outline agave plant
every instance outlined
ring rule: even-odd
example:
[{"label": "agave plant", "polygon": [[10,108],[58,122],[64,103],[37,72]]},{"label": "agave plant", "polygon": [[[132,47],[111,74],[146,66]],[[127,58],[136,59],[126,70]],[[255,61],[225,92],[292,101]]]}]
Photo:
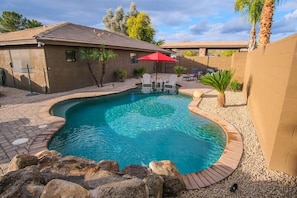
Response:
[{"label": "agave plant", "polygon": [[209,74],[205,74],[207,75],[203,76],[200,78],[200,82],[205,85],[208,85],[212,87],[217,91],[219,92],[218,95],[217,102],[218,100],[218,106],[220,107],[224,107],[225,105],[225,92],[230,83],[231,80],[233,76],[234,72],[233,70],[222,70]]}]

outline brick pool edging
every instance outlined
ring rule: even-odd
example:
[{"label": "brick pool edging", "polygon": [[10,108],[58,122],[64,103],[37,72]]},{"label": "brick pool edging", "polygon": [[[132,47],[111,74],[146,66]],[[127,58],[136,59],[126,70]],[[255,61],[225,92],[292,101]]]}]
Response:
[{"label": "brick pool edging", "polygon": [[[242,156],[243,152],[243,143],[241,135],[235,127],[225,120],[208,112],[198,108],[199,103],[201,102],[202,98],[193,98],[192,102],[188,106],[189,110],[192,112],[207,118],[215,122],[222,128],[226,135],[226,145],[224,150],[221,156],[217,162],[208,168],[201,171],[182,175],[185,182],[187,190],[199,189],[216,183],[224,179],[233,173],[236,168],[237,168]],[[181,89],[180,92],[187,95],[192,95],[192,93]]]},{"label": "brick pool edging", "polygon": [[[237,167],[240,161],[243,151],[243,145],[241,136],[237,129],[228,122],[216,116],[209,113],[198,108],[201,98],[194,98],[188,106],[189,110],[194,113],[198,114],[211,120],[217,123],[224,131],[226,135],[226,145],[222,155],[217,162],[210,167],[201,171],[183,175],[183,178],[186,185],[186,189],[190,190],[202,188],[213,184],[218,182],[229,176]],[[39,115],[41,118],[50,122],[47,127],[45,131],[35,137],[35,138],[29,146],[28,150],[30,154],[35,154],[43,150],[47,150],[48,144],[52,137],[59,129],[63,127],[65,123],[65,119],[60,117],[50,115],[50,110],[54,104],[65,100],[72,99],[81,98],[94,97],[118,93],[122,92],[135,87],[124,88],[126,89],[108,92],[97,92],[79,93],[63,96],[58,98],[43,102]],[[180,88],[180,92],[187,95],[191,95],[190,93],[184,92]]]}]

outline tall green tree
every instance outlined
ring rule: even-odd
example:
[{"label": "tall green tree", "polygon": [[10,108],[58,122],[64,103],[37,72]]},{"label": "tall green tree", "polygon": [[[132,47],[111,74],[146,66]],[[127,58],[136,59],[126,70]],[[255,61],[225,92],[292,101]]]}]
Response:
[{"label": "tall green tree", "polygon": [[1,33],[8,32],[12,32],[20,30],[27,28],[37,27],[42,26],[42,23],[35,20],[30,20],[26,18],[25,18],[20,14],[17,13],[13,11],[4,11],[3,10],[2,15],[0,18],[0,31]]},{"label": "tall green tree", "polygon": [[225,105],[225,92],[230,83],[231,80],[234,74],[234,71],[232,70],[221,70],[214,73],[208,74],[205,75],[200,78],[200,82],[205,85],[207,85],[213,87],[217,92],[218,90],[218,95],[217,100],[219,108],[220,107],[224,107]]},{"label": "tall green tree", "polygon": [[100,83],[101,87],[103,87],[103,82],[106,71],[106,62],[110,59],[114,59],[118,56],[111,50],[106,50],[104,45],[100,48],[99,53],[99,61],[102,62],[102,70],[101,74]]},{"label": "tall green tree", "polygon": [[248,50],[250,51],[255,49],[256,47],[256,24],[260,21],[262,9],[264,4],[264,0],[236,0],[235,3],[235,10],[242,13],[244,15],[246,15],[248,20],[252,25],[251,32],[250,30],[249,45]]},{"label": "tall green tree", "polygon": [[129,37],[148,42],[152,42],[154,37],[155,31],[151,24],[150,17],[144,12],[140,12],[136,17],[132,17],[128,18],[127,23],[127,32]]},{"label": "tall green tree", "polygon": [[81,60],[86,61],[87,65],[87,66],[92,77],[98,87],[99,87],[99,84],[93,71],[91,65],[91,61],[99,61],[99,57],[100,55],[98,49],[92,48],[80,48],[78,53]]},{"label": "tall green tree", "polygon": [[259,43],[259,47],[265,47],[270,41],[271,30],[273,21],[273,16],[276,3],[277,4],[281,1],[279,0],[265,0],[265,2],[262,10],[260,24]]},{"label": "tall green tree", "polygon": [[130,11],[125,14],[124,13],[122,6],[117,7],[114,14],[113,11],[111,9],[107,10],[107,12],[106,16],[103,17],[103,22],[105,26],[106,29],[112,32],[115,32],[124,35],[128,36],[127,31],[127,20],[129,17],[133,17],[138,15],[139,12],[137,11],[135,3],[132,2],[130,6]]}]

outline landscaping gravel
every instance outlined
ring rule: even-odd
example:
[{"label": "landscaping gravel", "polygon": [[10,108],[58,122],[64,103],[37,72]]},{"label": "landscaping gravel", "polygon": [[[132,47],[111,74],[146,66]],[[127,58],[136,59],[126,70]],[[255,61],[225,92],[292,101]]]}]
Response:
[{"label": "landscaping gravel", "polygon": [[[265,163],[265,162],[253,124],[248,112],[245,100],[243,96],[242,92],[236,92],[226,91],[226,108],[221,108],[217,107],[217,91],[211,91],[206,93],[198,107],[210,112],[226,120],[235,126],[242,135],[244,146],[244,152],[240,163],[238,167],[230,176],[218,183],[201,189],[182,192],[179,197],[185,198],[198,197],[265,197],[269,198],[276,197],[297,197],[297,177],[291,176],[281,172],[267,169]],[[230,188],[234,183],[238,183],[238,189],[234,192],[230,192]]]}]

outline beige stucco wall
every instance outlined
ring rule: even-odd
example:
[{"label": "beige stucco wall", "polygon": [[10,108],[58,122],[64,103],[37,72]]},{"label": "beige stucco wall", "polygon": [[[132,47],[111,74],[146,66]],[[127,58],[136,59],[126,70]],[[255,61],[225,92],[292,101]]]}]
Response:
[{"label": "beige stucco wall", "polygon": [[[51,93],[64,91],[73,89],[95,85],[95,82],[92,77],[87,66],[86,61],[80,60],[78,53],[80,47],[73,47],[49,45],[45,47],[46,51],[46,60],[48,69],[49,87],[49,92]],[[106,73],[104,77],[103,83],[114,82],[117,80],[114,73],[117,69],[123,69],[127,70],[127,78],[131,78],[134,77],[134,69],[137,67],[142,66],[146,67],[148,72],[151,73],[153,72],[153,62],[141,61],[137,63],[131,63],[130,57],[130,53],[137,53],[138,57],[149,54],[148,53],[144,53],[132,51],[114,50],[113,51],[116,55],[116,59],[109,59],[106,64]],[[91,64],[92,69],[99,83],[100,83],[102,64],[94,60]],[[76,53],[76,62],[67,62],[65,56],[65,50],[74,50]]]},{"label": "beige stucco wall", "polygon": [[235,71],[233,78],[233,80],[237,80],[238,82],[243,83],[244,79],[245,65],[246,67],[247,52],[237,52],[232,55],[231,63],[231,67],[229,67]]},{"label": "beige stucco wall", "polygon": [[247,98],[248,106],[266,162],[267,166],[272,169],[280,170],[293,175],[297,175],[297,87],[297,33],[280,41],[270,44],[265,48],[261,48],[248,53],[247,58],[244,80],[244,92]]},{"label": "beige stucco wall", "polygon": [[[30,75],[32,87],[32,91],[39,92],[44,92],[45,86],[46,85],[45,80],[44,73],[45,65],[44,52],[42,48],[37,48],[37,46],[33,46],[29,48],[21,47],[2,48],[0,51],[0,67],[5,69],[6,79],[6,84],[7,86],[30,90],[28,78],[28,74],[27,70],[23,70],[23,73],[16,69],[16,65],[22,65],[23,68],[28,64],[31,72]],[[12,62],[14,69],[11,69],[10,64]]]}]

